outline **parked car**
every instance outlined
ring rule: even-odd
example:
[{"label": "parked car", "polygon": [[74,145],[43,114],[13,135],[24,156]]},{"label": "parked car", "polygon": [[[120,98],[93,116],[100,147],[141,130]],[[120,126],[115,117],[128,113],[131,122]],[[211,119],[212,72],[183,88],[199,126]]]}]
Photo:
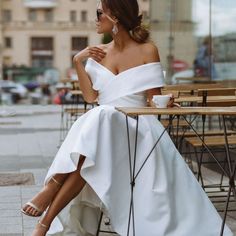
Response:
[{"label": "parked car", "polygon": [[[16,83],[12,81],[2,80],[0,80],[0,88],[1,100],[4,100],[6,98],[10,99],[12,101],[7,101],[7,103],[15,103],[19,100],[27,97],[28,93],[28,91],[22,84]],[[4,99],[3,98],[4,96]]]}]

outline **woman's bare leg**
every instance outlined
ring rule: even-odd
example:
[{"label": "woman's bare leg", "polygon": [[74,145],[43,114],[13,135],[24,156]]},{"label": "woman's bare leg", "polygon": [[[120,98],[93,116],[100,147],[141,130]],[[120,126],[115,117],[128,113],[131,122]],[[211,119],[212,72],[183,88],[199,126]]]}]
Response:
[{"label": "woman's bare leg", "polygon": [[64,182],[65,180],[68,176],[68,174],[55,174],[49,181],[42,189],[38,194],[34,196],[30,202],[26,203],[22,208],[22,212],[27,215],[36,217],[41,215],[47,208],[50,204]]},{"label": "woman's bare leg", "polygon": [[80,162],[79,162],[77,170],[69,174],[65,181],[63,185],[58,192],[53,200],[46,213],[40,221],[40,224],[38,224],[33,232],[32,236],[42,236],[46,235],[46,231],[49,230],[45,227],[42,227],[42,225],[47,226],[49,227],[53,220],[66,205],[74,198],[78,195],[83,188],[86,182],[85,181],[81,176],[80,174],[80,170],[85,158],[83,157],[84,158],[80,158]]}]

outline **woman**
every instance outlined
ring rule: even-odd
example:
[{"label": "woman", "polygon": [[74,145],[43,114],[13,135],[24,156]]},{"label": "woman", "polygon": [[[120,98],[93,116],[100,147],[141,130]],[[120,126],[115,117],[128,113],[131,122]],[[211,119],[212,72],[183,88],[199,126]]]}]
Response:
[{"label": "woman", "polygon": [[[102,204],[103,209],[109,216],[115,231],[121,235],[127,235],[127,228],[129,209],[130,190],[128,160],[128,152],[126,134],[125,115],[115,110],[114,106],[142,107],[147,105],[147,100],[151,106],[152,95],[160,94],[160,89],[164,84],[157,48],[148,41],[149,33],[142,27],[137,0],[102,0],[98,7],[96,24],[98,33],[111,33],[114,39],[110,44],[93,47],[89,47],[77,54],[74,59],[81,89],[87,102],[94,102],[97,98],[100,105],[85,114],[75,122],[62,145],[47,175],[43,190],[21,209],[24,213],[31,216],[39,216],[46,211],[33,232],[33,236],[40,236],[45,235],[54,219],[69,202],[79,194],[80,201],[92,209],[90,213]],[[220,233],[221,219],[181,157],[168,135],[164,134],[139,176],[135,186],[134,192],[136,235],[161,236],[167,235],[180,236],[214,236]],[[137,157],[137,167],[141,165],[145,157],[164,129],[154,116],[140,116]],[[93,235],[96,233],[89,231],[93,228],[90,215],[86,220],[73,224],[81,228],[79,235]],[[136,120],[130,118],[130,135],[134,136]],[[80,210],[74,208],[69,211],[72,220],[76,219],[72,216]],[[233,235],[226,226],[224,235]],[[87,59],[86,71],[82,62]]]}]

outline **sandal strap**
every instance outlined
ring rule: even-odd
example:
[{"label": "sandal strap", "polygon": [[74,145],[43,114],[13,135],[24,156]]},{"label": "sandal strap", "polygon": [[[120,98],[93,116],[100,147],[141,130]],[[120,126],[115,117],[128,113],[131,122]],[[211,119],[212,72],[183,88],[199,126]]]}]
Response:
[{"label": "sandal strap", "polygon": [[38,222],[39,226],[40,226],[47,230],[49,229],[49,226],[48,226],[44,224],[39,220]]},{"label": "sandal strap", "polygon": [[52,176],[51,178],[57,185],[62,186],[62,185],[63,184],[58,181]]},{"label": "sandal strap", "polygon": [[31,202],[27,202],[26,205],[30,206],[36,210],[39,214],[43,213],[43,211],[39,209],[36,205]]}]

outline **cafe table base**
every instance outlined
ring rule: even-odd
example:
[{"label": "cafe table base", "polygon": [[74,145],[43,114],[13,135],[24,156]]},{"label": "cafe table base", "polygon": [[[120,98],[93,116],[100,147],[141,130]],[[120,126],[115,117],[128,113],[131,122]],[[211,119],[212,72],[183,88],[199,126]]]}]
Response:
[{"label": "cafe table base", "polygon": [[[236,163],[232,164],[229,148],[226,126],[225,121],[225,116],[236,116],[236,107],[231,108],[231,109],[223,107],[216,107],[212,108],[208,107],[184,107],[182,108],[168,108],[161,109],[153,108],[115,108],[119,111],[125,114],[126,118],[127,136],[128,141],[129,157],[130,180],[131,196],[130,203],[129,216],[127,228],[127,236],[129,236],[131,227],[133,232],[133,236],[135,236],[135,212],[134,193],[135,183],[137,178],[151,154],[159,142],[164,133],[169,129],[173,119],[177,117],[182,117],[189,125],[189,126],[202,143],[202,144],[209,154],[215,161],[223,172],[229,179],[229,188],[227,198],[225,203],[225,207],[223,219],[222,223],[221,228],[220,236],[223,236],[226,218],[228,210],[229,203],[231,192],[233,192],[234,197],[236,201],[235,179],[236,171]],[[225,145],[226,151],[226,159],[228,167],[228,172],[221,164],[204,141],[204,139],[196,130],[193,126],[191,121],[190,121],[185,117],[189,115],[193,115],[197,116],[210,115],[208,116],[216,115],[220,115],[222,118],[224,130]],[[160,136],[155,143],[145,159],[144,159],[143,163],[139,169],[136,169],[136,161],[137,143],[138,137],[139,119],[139,115],[167,115],[171,116],[169,125],[165,128]],[[131,138],[129,132],[129,117],[132,117],[136,119],[135,144],[134,150],[134,154],[133,163],[132,161],[130,144],[131,142]]]}]

